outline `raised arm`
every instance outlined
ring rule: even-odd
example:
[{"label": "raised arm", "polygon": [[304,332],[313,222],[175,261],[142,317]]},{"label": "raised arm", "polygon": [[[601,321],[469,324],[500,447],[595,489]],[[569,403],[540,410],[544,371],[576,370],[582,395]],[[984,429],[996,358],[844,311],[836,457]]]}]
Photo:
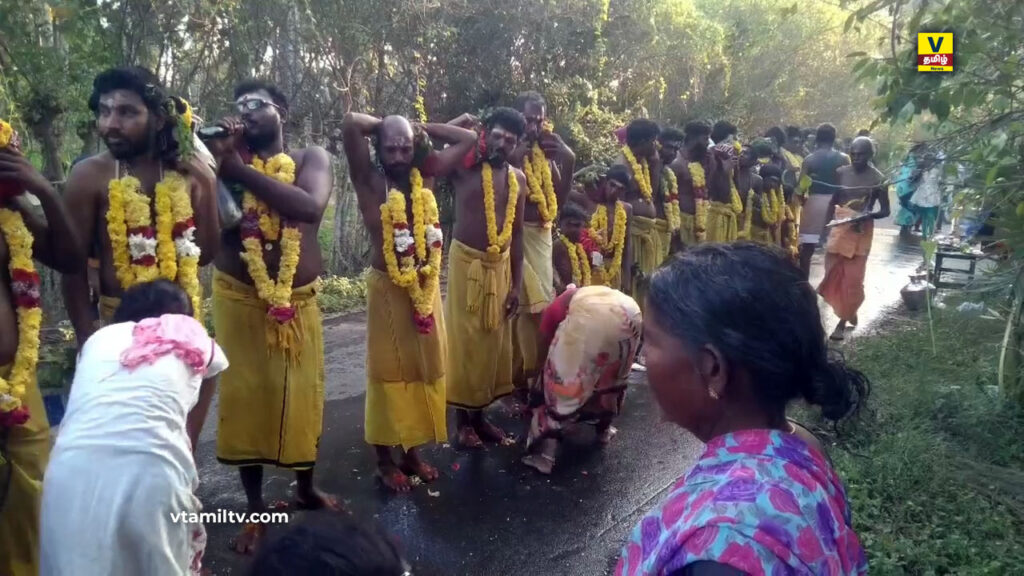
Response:
[{"label": "raised arm", "polygon": [[343,147],[349,165],[350,177],[358,193],[369,188],[374,169],[366,139],[375,134],[382,122],[380,118],[361,113],[349,112],[344,118],[342,130]]},{"label": "raised arm", "polygon": [[330,197],[332,176],[330,168],[330,159],[326,150],[318,146],[313,146],[306,149],[302,159],[301,165],[297,167],[297,177],[294,184],[287,184],[265,175],[244,164],[236,154],[227,156],[227,161],[221,165],[221,176],[228,180],[238,183],[257,197],[268,204],[270,208],[288,220],[312,224],[319,223]]},{"label": "raised arm", "polygon": [[443,177],[447,176],[459,168],[464,157],[473,149],[477,141],[477,135],[474,131],[451,124],[442,124],[431,123],[421,125],[430,138],[449,145],[445,150],[435,153],[435,160],[433,166],[433,177]]},{"label": "raised arm", "polygon": [[[91,245],[96,232],[97,206],[99,200],[98,191],[93,183],[105,181],[89,160],[85,160],[76,165],[68,176],[64,197],[65,206],[78,237]],[[95,330],[93,305],[90,296],[86,258],[82,257],[83,264],[72,273],[65,273],[62,277],[62,289],[65,307],[76,334],[79,348],[85,343]],[[89,251],[83,246],[86,257]]]},{"label": "raised arm", "polygon": [[0,179],[13,181],[25,191],[34,195],[39,199],[46,221],[41,221],[23,202],[19,211],[34,237],[33,252],[34,256],[47,266],[63,273],[84,272],[87,265],[85,251],[69,215],[62,201],[48,181],[27,159],[20,151],[12,148],[0,149]]},{"label": "raised arm", "polygon": [[572,178],[575,171],[575,155],[571,148],[565,143],[561,137],[553,132],[543,134],[541,141],[541,146],[547,158],[553,160],[556,169],[552,174],[556,197],[560,206],[565,204],[572,187]]}]

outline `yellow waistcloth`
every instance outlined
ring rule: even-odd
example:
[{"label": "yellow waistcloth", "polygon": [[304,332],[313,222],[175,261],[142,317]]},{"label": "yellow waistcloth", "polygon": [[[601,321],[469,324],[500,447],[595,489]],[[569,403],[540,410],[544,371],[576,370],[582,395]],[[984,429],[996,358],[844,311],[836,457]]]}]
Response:
[{"label": "yellow waistcloth", "polygon": [[729,204],[718,202],[711,202],[708,213],[707,230],[707,242],[730,243],[736,240],[738,233],[737,216]]},{"label": "yellow waistcloth", "polygon": [[[0,574],[7,576],[36,576],[39,571],[39,523],[43,477],[50,453],[50,430],[41,394],[35,381],[27,386],[24,401],[30,412],[30,418],[25,425],[14,428],[7,439],[7,456],[10,460],[10,483],[0,505]],[[0,373],[7,377],[11,366],[0,367]]]},{"label": "yellow waistcloth", "polygon": [[105,324],[110,322],[121,302],[121,298],[101,295],[99,299],[99,313],[100,323]]},{"label": "yellow waistcloth", "polygon": [[506,320],[504,308],[511,282],[510,251],[492,254],[473,249],[455,239],[451,245],[449,256],[448,290],[445,306],[445,316],[448,330],[447,383],[447,404],[470,409],[482,409],[498,398],[512,392],[512,342],[511,323]]},{"label": "yellow waistcloth", "polygon": [[[292,302],[297,314],[282,330],[268,329],[267,309],[266,304],[258,298],[255,288],[219,271],[215,271],[213,286],[213,316],[216,338],[232,365],[220,378],[217,456],[222,463],[235,465],[270,464],[288,468],[302,469],[314,466],[322,424],[324,385],[324,364],[322,319],[316,297],[318,282],[293,289]],[[288,350],[281,347],[280,333],[287,333]]]},{"label": "yellow waistcloth", "polygon": [[679,233],[682,242],[686,247],[697,245],[695,219],[695,215],[681,211],[680,215],[681,223]]},{"label": "yellow waistcloth", "polygon": [[440,443],[447,442],[445,385],[446,333],[439,289],[434,296],[434,327],[429,334],[420,334],[415,325],[412,302],[406,290],[394,284],[386,273],[371,268],[366,277],[367,289],[367,353],[366,357],[367,389],[365,405],[365,440],[372,445],[401,446],[405,450],[433,441]]},{"label": "yellow waistcloth", "polygon": [[555,298],[554,290],[552,256],[552,236],[550,228],[537,223],[525,222],[523,228],[523,263],[519,315],[512,323],[513,339],[513,362],[516,381],[522,383],[536,371],[538,333],[541,313]]},{"label": "yellow waistcloth", "polygon": [[661,251],[659,265],[665,262],[671,251],[672,239],[672,233],[668,221],[664,219],[657,219],[655,222],[655,229],[659,239]]},{"label": "yellow waistcloth", "polygon": [[523,230],[523,253],[522,284],[520,292],[520,313],[541,313],[554,298],[552,255],[552,236],[551,229],[535,223],[524,223]]},{"label": "yellow waistcloth", "polygon": [[764,227],[752,222],[751,225],[751,229],[748,240],[754,242],[766,244],[776,244],[772,230],[766,227]]},{"label": "yellow waistcloth", "polygon": [[[656,219],[634,216],[630,231],[633,254],[633,263],[644,276],[648,277],[659,267],[663,260],[662,255],[661,239],[658,233]],[[635,274],[633,276],[632,296],[640,305],[643,310],[646,295],[648,278],[642,278]]]}]

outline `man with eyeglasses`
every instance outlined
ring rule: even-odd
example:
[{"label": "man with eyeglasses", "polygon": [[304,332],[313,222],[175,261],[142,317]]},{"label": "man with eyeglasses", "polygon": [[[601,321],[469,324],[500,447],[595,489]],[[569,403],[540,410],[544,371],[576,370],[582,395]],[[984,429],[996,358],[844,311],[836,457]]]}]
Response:
[{"label": "man with eyeglasses", "polygon": [[[235,104],[239,116],[221,120],[222,135],[207,134],[207,144],[218,164],[218,175],[231,189],[243,212],[239,226],[224,230],[213,283],[213,318],[217,338],[233,365],[221,378],[217,455],[219,462],[238,466],[250,513],[267,511],[262,491],[264,464],[295,470],[297,506],[304,509],[338,508],[336,500],[314,488],[313,477],[322,422],[324,383],[322,316],[315,297],[323,261],[316,235],[331,192],[332,178],[329,154],[319,146],[288,150],[283,127],[288,114],[288,101],[277,87],[259,80],[248,80],[235,87]],[[247,524],[233,546],[237,552],[251,554],[265,532],[264,524]]]}]

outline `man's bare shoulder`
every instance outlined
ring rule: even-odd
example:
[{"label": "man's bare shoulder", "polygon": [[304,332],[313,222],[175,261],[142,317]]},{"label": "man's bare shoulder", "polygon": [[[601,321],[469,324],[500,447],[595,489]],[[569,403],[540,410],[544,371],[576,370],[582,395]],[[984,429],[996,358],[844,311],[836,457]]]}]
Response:
[{"label": "man's bare shoulder", "polygon": [[884,174],[873,164],[869,164],[870,173],[878,182],[882,182],[885,178]]},{"label": "man's bare shoulder", "polygon": [[619,201],[619,204],[623,204],[627,218],[632,219],[633,214],[634,210],[632,204],[628,202]]},{"label": "man's bare shoulder", "polygon": [[324,148],[318,145],[313,145],[308,147],[293,150],[290,154],[295,162],[301,166],[305,166],[307,162],[311,161],[320,164],[330,162],[330,153]]},{"label": "man's bare shoulder", "polygon": [[847,176],[853,174],[853,169],[852,165],[845,165],[837,168],[836,173],[838,176]]},{"label": "man's bare shoulder", "polygon": [[80,194],[95,194],[108,182],[117,175],[117,162],[107,151],[81,160],[73,166],[67,178],[70,188]]}]

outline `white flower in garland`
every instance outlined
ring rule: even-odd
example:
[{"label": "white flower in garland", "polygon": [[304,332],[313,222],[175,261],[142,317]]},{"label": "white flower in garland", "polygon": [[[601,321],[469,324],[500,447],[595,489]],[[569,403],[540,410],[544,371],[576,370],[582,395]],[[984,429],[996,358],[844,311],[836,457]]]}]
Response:
[{"label": "white flower in garland", "polygon": [[188,257],[197,258],[201,255],[201,250],[194,239],[195,231],[195,227],[188,227],[174,242],[176,249],[176,253],[179,258],[183,258]]},{"label": "white flower in garland", "polygon": [[157,239],[139,234],[130,234],[128,238],[128,246],[130,255],[133,260],[138,260],[146,256],[156,256]]},{"label": "white flower in garland", "polygon": [[411,250],[415,242],[410,230],[406,228],[395,229],[394,235],[395,237],[395,251],[399,254],[404,254]]},{"label": "white flower in garland", "polygon": [[443,233],[440,227],[435,225],[431,225],[426,228],[425,232],[425,236],[428,246],[441,246],[443,243]]},{"label": "white flower in garland", "polygon": [[603,266],[604,261],[602,252],[595,251],[591,253],[592,266]]}]

